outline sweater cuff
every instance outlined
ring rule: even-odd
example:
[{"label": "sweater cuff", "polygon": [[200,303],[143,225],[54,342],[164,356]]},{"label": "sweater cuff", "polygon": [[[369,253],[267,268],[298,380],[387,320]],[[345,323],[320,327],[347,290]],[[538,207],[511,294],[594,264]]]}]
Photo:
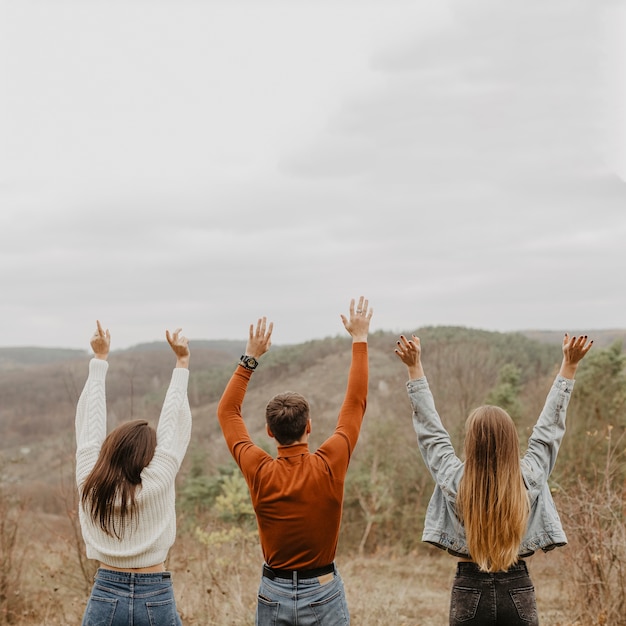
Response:
[{"label": "sweater cuff", "polygon": [[235,373],[242,376],[247,380],[249,381],[251,379],[252,373],[256,370],[251,370],[247,368],[240,364],[238,364]]},{"label": "sweater cuff", "polygon": [[104,380],[108,369],[108,361],[102,359],[98,359],[94,357],[90,360],[89,365],[89,376],[93,379]]},{"label": "sweater cuff", "polygon": [[363,354],[363,353],[367,354],[368,350],[368,343],[365,341],[361,342],[356,342],[352,343],[352,353],[355,354]]},{"label": "sweater cuff", "polygon": [[186,388],[188,384],[189,376],[189,370],[186,368],[174,368],[172,373],[171,384],[172,386]]}]

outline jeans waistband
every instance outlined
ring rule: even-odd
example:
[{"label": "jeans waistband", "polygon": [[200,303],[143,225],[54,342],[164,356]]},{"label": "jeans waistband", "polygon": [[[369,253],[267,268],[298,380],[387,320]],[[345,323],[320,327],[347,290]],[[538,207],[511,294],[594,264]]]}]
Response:
[{"label": "jeans waistband", "polygon": [[122,583],[131,583],[129,582],[142,583],[171,582],[171,572],[167,571],[161,572],[124,572],[102,568],[99,568],[96,572],[94,579],[114,581]]},{"label": "jeans waistband", "polygon": [[336,572],[334,563],[332,563],[322,567],[309,570],[290,570],[270,568],[266,563],[263,567],[263,576],[273,580],[277,578],[295,581],[316,578],[323,575]]},{"label": "jeans waistband", "polygon": [[525,560],[520,560],[515,564],[510,566],[506,571],[490,572],[481,571],[476,563],[467,561],[457,562],[457,575],[470,574],[475,577],[478,576],[482,576],[490,578],[496,577],[505,577],[508,575],[515,573],[529,574]]}]

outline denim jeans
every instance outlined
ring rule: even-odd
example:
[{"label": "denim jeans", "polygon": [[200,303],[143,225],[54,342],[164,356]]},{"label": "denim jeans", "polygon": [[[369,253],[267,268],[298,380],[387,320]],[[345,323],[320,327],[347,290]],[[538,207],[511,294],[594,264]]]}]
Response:
[{"label": "denim jeans", "polygon": [[301,579],[296,581],[278,577],[272,580],[263,575],[259,588],[255,626],[349,626],[350,619],[342,580],[335,567],[335,572],[318,578]]},{"label": "denim jeans", "polygon": [[82,622],[82,626],[182,626],[182,622],[177,612],[170,572],[148,573],[131,573],[114,571],[100,568],[96,573],[95,580]]},{"label": "denim jeans", "polygon": [[515,565],[511,566],[507,571],[491,573],[481,572],[476,564],[469,562],[459,562],[452,589],[449,626],[538,626],[538,619],[535,592],[524,561],[520,561]]}]

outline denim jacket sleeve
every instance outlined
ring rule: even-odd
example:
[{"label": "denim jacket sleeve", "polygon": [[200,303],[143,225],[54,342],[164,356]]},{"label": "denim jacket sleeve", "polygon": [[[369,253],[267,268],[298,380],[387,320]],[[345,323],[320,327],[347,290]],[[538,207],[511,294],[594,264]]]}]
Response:
[{"label": "denim jacket sleeve", "polygon": [[413,424],[417,437],[419,448],[424,461],[435,481],[445,496],[453,503],[455,502],[459,476],[463,466],[462,462],[457,456],[452,445],[450,437],[443,425],[435,407],[434,399],[430,390],[426,377],[407,381],[407,389],[413,412]]},{"label": "denim jacket sleeve", "polygon": [[528,441],[528,448],[522,460],[522,471],[532,503],[552,472],[565,431],[566,410],[570,400],[575,380],[567,379],[561,376],[557,376],[548,394],[542,411]]}]

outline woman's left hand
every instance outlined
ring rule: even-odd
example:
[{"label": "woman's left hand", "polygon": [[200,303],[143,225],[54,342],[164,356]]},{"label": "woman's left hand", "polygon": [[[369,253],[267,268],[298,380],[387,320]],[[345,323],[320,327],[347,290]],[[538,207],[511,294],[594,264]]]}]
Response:
[{"label": "woman's left hand", "polygon": [[97,321],[97,327],[91,339],[90,344],[96,358],[103,360],[107,359],[110,348],[110,333],[108,329],[104,331],[98,319]]}]

